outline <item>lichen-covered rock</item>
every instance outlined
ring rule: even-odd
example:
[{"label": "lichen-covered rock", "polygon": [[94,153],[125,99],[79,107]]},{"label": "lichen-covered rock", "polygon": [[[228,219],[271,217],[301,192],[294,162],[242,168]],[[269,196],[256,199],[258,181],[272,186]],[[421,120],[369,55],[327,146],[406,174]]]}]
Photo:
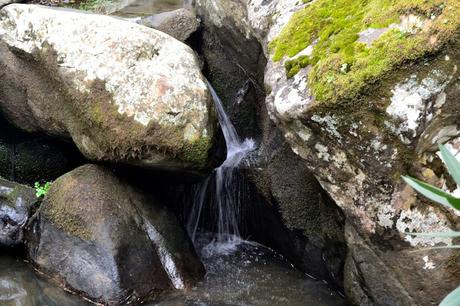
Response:
[{"label": "lichen-covered rock", "polygon": [[85,165],[61,177],[53,183],[40,208],[38,216],[34,221],[27,235],[29,252],[30,257],[37,269],[56,280],[70,290],[77,292],[94,301],[114,305],[142,300],[165,290],[189,288],[203,276],[204,270],[194,251],[193,246],[173,215],[151,198],[133,189],[129,184],[122,182],[109,171],[100,166],[92,165]]},{"label": "lichen-covered rock", "polygon": [[146,17],[144,17],[137,21],[138,23],[148,27],[156,29],[165,33],[183,42],[185,42],[192,34],[198,30],[200,23],[196,16],[192,11],[183,8],[176,10],[162,13]]},{"label": "lichen-covered rock", "polygon": [[2,9],[0,17],[0,91],[1,109],[9,121],[28,132],[43,131],[51,135],[71,137],[83,154],[91,160],[118,162],[170,169],[182,169],[203,170],[208,166],[208,155],[212,146],[217,123],[211,97],[193,51],[184,44],[161,32],[139,25],[110,17],[33,5],[13,4]]},{"label": "lichen-covered rock", "polygon": [[23,243],[23,232],[28,220],[30,211],[33,205],[37,200],[34,189],[0,178],[0,247],[14,247]]},{"label": "lichen-covered rock", "polygon": [[[257,0],[246,2],[248,13],[235,23],[242,35],[253,35],[259,39],[268,60],[265,73],[267,93],[266,105],[271,118],[284,133],[293,150],[305,160],[323,187],[342,210],[347,220],[348,259],[345,268],[345,290],[352,302],[365,305],[389,305],[436,304],[459,283],[460,277],[458,260],[453,252],[411,251],[422,247],[452,243],[451,239],[411,237],[404,232],[447,231],[456,227],[459,218],[455,213],[428,202],[400,181],[401,174],[410,174],[451,191],[456,190],[449,180],[436,153],[438,142],[448,142],[457,152],[459,135],[460,47],[460,5],[458,1],[400,1],[384,4],[380,1],[337,1]],[[217,26],[240,15],[213,1],[198,1]],[[384,287],[383,282],[393,284]]]}]

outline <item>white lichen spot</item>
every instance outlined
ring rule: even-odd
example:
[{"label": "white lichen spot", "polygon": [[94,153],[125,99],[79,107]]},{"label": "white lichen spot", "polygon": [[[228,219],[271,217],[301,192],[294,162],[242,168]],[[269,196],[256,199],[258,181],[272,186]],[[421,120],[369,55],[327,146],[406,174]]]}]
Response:
[{"label": "white lichen spot", "polygon": [[315,148],[318,153],[318,157],[323,160],[328,162],[329,160],[330,162],[330,155],[328,152],[328,148],[325,146],[319,143],[318,142],[315,146]]},{"label": "white lichen spot", "polygon": [[342,139],[342,135],[338,132],[337,127],[337,122],[334,116],[332,116],[328,115],[324,117],[320,117],[319,115],[312,115],[311,120],[322,125],[322,128],[331,135],[335,137],[337,140],[341,141]]},{"label": "white lichen spot", "polygon": [[426,270],[430,270],[435,269],[435,264],[430,260],[428,256],[424,256],[423,258],[424,264],[423,269]]},{"label": "white lichen spot", "polygon": [[[418,233],[425,232],[444,232],[451,231],[446,219],[441,215],[436,213],[432,207],[428,207],[427,211],[421,211],[417,208],[402,210],[399,217],[396,222],[396,227],[400,233],[414,232]],[[431,237],[419,236],[414,236],[405,234],[405,240],[413,246],[433,246],[440,243],[448,245],[452,245],[452,239],[450,238]]]},{"label": "white lichen spot", "polygon": [[390,205],[380,205],[378,208],[377,216],[378,220],[378,224],[386,228],[392,228],[394,224],[394,220],[393,219],[395,216],[395,208]]},{"label": "white lichen spot", "polygon": [[421,119],[426,112],[427,106],[427,100],[436,95],[442,92],[450,79],[440,71],[435,70],[430,73],[431,74],[420,82],[415,74],[404,82],[397,85],[395,87],[392,91],[393,95],[389,106],[386,111],[387,113],[396,118],[398,118],[402,121],[400,127],[395,130],[400,133],[408,131],[412,131],[412,136],[415,137],[417,132],[416,131],[419,125]]}]

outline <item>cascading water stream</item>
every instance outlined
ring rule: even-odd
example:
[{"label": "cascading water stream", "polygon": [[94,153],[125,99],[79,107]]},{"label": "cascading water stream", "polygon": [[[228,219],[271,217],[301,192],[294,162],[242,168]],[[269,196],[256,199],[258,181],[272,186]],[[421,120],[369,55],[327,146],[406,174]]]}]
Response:
[{"label": "cascading water stream", "polygon": [[[212,201],[218,211],[217,222],[217,242],[225,242],[234,239],[238,239],[240,236],[238,228],[238,218],[240,201],[239,194],[238,185],[235,181],[236,177],[234,172],[246,155],[255,148],[255,142],[251,139],[240,140],[236,130],[225,111],[222,102],[208,81],[208,86],[213,98],[218,114],[219,121],[224,135],[227,149],[227,155],[223,164],[219,167],[197,188],[197,192],[195,196],[192,210],[187,223],[187,229],[193,241],[195,241],[199,223],[202,213],[203,207],[209,194],[213,195]],[[213,186],[215,188],[214,193],[210,190]]]}]

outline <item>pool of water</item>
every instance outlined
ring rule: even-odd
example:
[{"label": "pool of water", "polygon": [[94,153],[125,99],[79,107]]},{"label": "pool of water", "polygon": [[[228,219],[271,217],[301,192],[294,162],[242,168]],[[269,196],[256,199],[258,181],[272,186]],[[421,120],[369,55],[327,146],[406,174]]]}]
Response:
[{"label": "pool of water", "polygon": [[36,274],[28,263],[23,260],[8,256],[0,255],[0,306],[64,306],[91,305],[78,297],[71,294],[67,293],[62,289],[51,284],[45,279],[40,277]]},{"label": "pool of water", "polygon": [[[183,292],[166,293],[158,302],[143,304],[150,306],[156,305],[165,306],[229,306],[244,305],[325,306],[335,306],[346,305],[343,298],[323,282],[312,279],[295,269],[279,255],[271,250],[257,243],[240,240],[236,238],[227,242],[219,243],[204,235],[199,238],[199,252],[207,271],[205,279],[195,287]],[[49,283],[46,279],[42,278],[35,273],[27,262],[7,256],[0,256],[0,306],[62,306],[91,305],[83,300]]]},{"label": "pool of water", "polygon": [[324,283],[308,277],[294,268],[281,256],[269,249],[257,243],[241,240],[236,238],[227,242],[220,243],[212,240],[207,236],[201,236],[199,240],[201,257],[207,272],[204,281],[188,292],[177,296],[172,296],[157,304],[152,304],[148,306],[159,305],[163,306],[182,305],[212,306],[260,305],[309,306],[335,306],[346,305],[345,301],[339,294]]}]

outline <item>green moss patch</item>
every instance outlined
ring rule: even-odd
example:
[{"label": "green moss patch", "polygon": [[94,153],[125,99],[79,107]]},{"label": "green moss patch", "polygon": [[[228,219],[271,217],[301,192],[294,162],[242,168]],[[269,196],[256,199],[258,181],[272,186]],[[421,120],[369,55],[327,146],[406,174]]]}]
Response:
[{"label": "green moss patch", "polygon": [[[270,43],[274,61],[279,61],[285,57],[293,57],[309,46],[313,46],[312,56],[301,56],[285,62],[288,78],[296,75],[301,68],[311,65],[308,77],[309,87],[318,102],[326,101],[333,103],[341,99],[350,99],[362,92],[366,85],[375,82],[385,74],[406,62],[416,60],[428,54],[436,51],[458,32],[460,25],[460,1],[456,0],[317,0],[293,15],[278,37]],[[388,30],[369,45],[359,41],[359,33],[370,28],[381,29],[401,22],[401,16],[415,15],[425,22],[423,28],[412,31],[404,31],[397,28]]]},{"label": "green moss patch", "polygon": [[208,158],[208,154],[210,149],[212,145],[212,141],[210,137],[203,136],[203,137],[191,142],[186,143],[183,147],[180,156],[183,161],[195,163],[199,165],[205,166],[207,162]]}]

